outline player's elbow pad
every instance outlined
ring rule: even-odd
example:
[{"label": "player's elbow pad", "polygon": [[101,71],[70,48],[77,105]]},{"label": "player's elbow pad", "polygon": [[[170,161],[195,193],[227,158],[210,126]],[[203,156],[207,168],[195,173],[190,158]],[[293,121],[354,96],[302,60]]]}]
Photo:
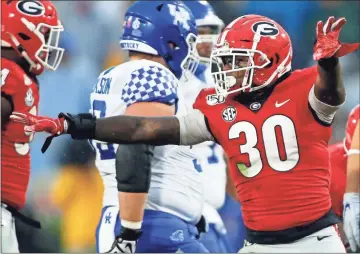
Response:
[{"label": "player's elbow pad", "polygon": [[149,189],[150,184],[151,170],[151,161],[153,154],[154,147],[152,146],[141,144],[136,144],[132,145],[119,145],[116,155],[116,175],[118,190],[119,192],[142,193],[147,193]]}]

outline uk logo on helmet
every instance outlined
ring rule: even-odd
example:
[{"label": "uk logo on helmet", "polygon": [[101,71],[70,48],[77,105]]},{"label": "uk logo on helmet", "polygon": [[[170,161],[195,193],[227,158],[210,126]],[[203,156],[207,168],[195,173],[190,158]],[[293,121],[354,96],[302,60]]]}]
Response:
[{"label": "uk logo on helmet", "polygon": [[19,11],[27,15],[32,16],[40,16],[44,14],[45,12],[45,8],[41,2],[39,1],[29,0],[25,0],[23,1],[18,1],[17,8]]},{"label": "uk logo on helmet", "polygon": [[255,23],[254,23],[252,27],[253,32],[255,33],[260,32],[258,33],[262,36],[274,36],[278,34],[279,32],[279,31],[275,24],[269,22],[263,21]]},{"label": "uk logo on helmet", "polygon": [[174,25],[177,25],[179,22],[182,27],[187,30],[191,28],[190,27],[188,23],[190,20],[190,15],[188,11],[187,11],[183,8],[179,8],[178,6],[170,4],[168,4],[170,13],[173,17],[174,15]]}]

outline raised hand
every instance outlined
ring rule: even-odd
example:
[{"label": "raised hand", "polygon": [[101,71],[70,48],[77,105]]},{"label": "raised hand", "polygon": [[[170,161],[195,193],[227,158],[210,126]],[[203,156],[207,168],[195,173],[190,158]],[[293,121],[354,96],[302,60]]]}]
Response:
[{"label": "raised hand", "polygon": [[313,57],[315,61],[322,59],[329,58],[334,56],[337,57],[341,57],[346,55],[358,49],[360,43],[356,43],[348,44],[339,42],[339,35],[343,26],[347,23],[345,18],[339,18],[337,21],[333,16],[328,18],[327,23],[326,21],[325,26],[322,21],[317,22],[316,35],[317,40],[314,48],[314,52]]}]

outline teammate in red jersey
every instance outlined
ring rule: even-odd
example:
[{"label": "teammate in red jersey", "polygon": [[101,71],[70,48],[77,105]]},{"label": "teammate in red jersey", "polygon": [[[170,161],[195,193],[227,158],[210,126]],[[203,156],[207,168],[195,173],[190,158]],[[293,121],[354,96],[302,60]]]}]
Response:
[{"label": "teammate in red jersey", "polygon": [[345,136],[344,141],[336,143],[329,146],[330,161],[331,169],[331,179],[330,192],[332,201],[332,205],[335,213],[342,219],[343,215],[343,199],[346,187],[346,178],[347,158],[347,154],[350,149],[352,139],[357,125],[359,121],[360,113],[360,105],[357,105],[350,113],[347,122]]},{"label": "teammate in red jersey", "polygon": [[[357,105],[350,113],[348,119],[346,127],[345,137],[343,141],[333,144],[329,146],[330,163],[331,169],[331,178],[330,193],[332,202],[332,206],[337,216],[343,221],[343,205],[345,190],[346,190],[347,166],[348,153],[350,149],[351,143],[355,130],[356,126],[358,125],[360,114],[360,105]],[[347,238],[342,240],[347,243]],[[343,223],[341,223],[341,229],[343,229]],[[357,250],[353,248],[354,251]],[[356,221],[353,222],[356,224]],[[348,196],[350,195],[346,194]],[[351,236],[348,237],[351,238]]]},{"label": "teammate in red jersey", "polygon": [[37,115],[39,99],[39,88],[36,76],[41,74],[45,68],[55,70],[61,61],[63,50],[57,47],[60,33],[63,29],[58,19],[56,9],[50,1],[1,1],[1,98],[1,157],[1,173],[2,239],[2,251],[7,252],[19,252],[12,216],[16,216],[38,227],[38,223],[22,216],[18,211],[24,206],[30,173],[30,148],[29,144],[33,138],[34,134],[30,132],[24,132],[24,127],[20,124],[8,121],[12,111],[23,111],[33,115]]},{"label": "teammate in red jersey", "polygon": [[[341,163],[341,165],[337,164],[343,168],[334,166],[333,161],[331,159],[332,181],[331,186],[335,186],[330,190],[335,191],[340,191],[335,195],[343,195],[343,199],[338,198],[337,200],[333,199],[333,203],[337,201],[336,205],[340,207],[343,216],[343,228],[350,245],[352,252],[360,252],[360,171],[360,103],[350,112],[346,128],[346,134],[342,150],[343,156],[337,158]],[[342,171],[341,177],[335,178],[337,172]],[[338,155],[341,151],[339,146]]]},{"label": "teammate in red jersey", "polygon": [[327,146],[331,133],[331,124],[336,111],[345,100],[345,90],[342,83],[338,58],[356,50],[360,44],[341,44],[338,39],[341,28],[346,22],[344,18],[336,20],[331,16],[325,25],[320,21],[317,25],[317,41],[314,47],[314,59],[319,62],[317,67],[291,72],[292,53],[291,42],[285,30],[273,20],[257,15],[246,15],[235,20],[227,26],[219,37],[216,49],[212,53],[212,61],[221,69],[212,72],[217,85],[215,89],[206,89],[201,91],[194,105],[194,110],[185,116],[149,118],[120,116],[98,119],[88,114],[73,115],[61,113],[57,119],[42,117],[35,117],[20,112],[13,115],[11,119],[24,123],[28,131],[45,131],[53,134],[45,145],[49,145],[51,138],[67,132],[75,139],[93,138],[102,141],[116,143],[146,143],[156,145],[174,144],[183,145],[190,145],[213,139],[221,144],[229,158],[230,173],[235,183],[247,231],[247,242],[241,252],[346,252],[334,226],[339,221],[331,209],[329,160]]}]

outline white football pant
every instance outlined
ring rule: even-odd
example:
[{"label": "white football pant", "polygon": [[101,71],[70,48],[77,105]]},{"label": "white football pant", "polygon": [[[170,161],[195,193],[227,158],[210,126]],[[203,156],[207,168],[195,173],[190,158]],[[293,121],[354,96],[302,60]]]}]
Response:
[{"label": "white football pant", "polygon": [[330,226],[314,233],[310,235],[291,243],[285,244],[276,244],[272,245],[258,244],[253,244],[246,241],[243,248],[239,250],[239,253],[347,253],[341,239],[335,226]]}]

